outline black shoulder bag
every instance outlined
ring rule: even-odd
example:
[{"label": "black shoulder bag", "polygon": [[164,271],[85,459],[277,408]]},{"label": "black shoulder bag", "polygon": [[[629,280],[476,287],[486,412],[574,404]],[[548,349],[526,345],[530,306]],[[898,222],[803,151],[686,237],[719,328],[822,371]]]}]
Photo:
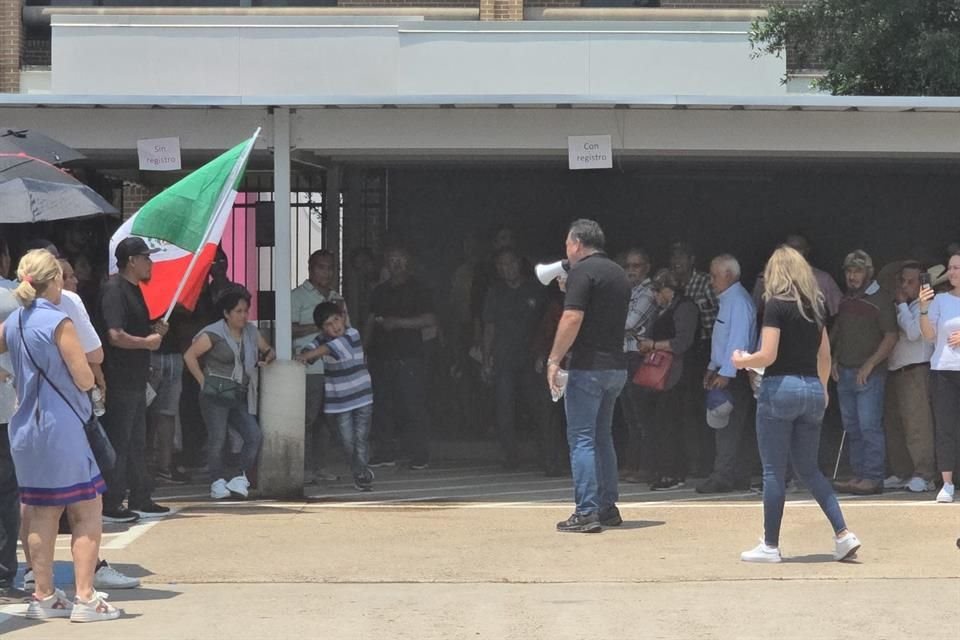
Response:
[{"label": "black shoulder bag", "polygon": [[113,469],[116,463],[116,453],[99,419],[91,409],[91,415],[85,420],[65,396],[52,382],[33,357],[28,347],[25,339],[23,323],[23,309],[18,319],[21,336],[21,341],[28,358],[40,375],[60,397],[77,417],[82,424],[90,447],[101,473],[107,472]]}]

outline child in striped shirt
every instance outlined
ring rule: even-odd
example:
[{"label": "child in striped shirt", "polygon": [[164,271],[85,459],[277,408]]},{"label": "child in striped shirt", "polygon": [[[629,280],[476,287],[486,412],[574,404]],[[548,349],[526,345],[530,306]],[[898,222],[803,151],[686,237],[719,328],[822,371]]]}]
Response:
[{"label": "child in striped shirt", "polygon": [[313,317],[322,334],[295,357],[299,362],[309,363],[323,357],[325,371],[324,390],[324,413],[330,417],[338,428],[353,476],[355,488],[361,491],[372,491],[373,471],[368,467],[369,454],[368,439],[371,423],[373,399],[371,379],[365,361],[361,338],[357,330],[348,326],[343,311],[336,303],[326,302],[315,306]]}]

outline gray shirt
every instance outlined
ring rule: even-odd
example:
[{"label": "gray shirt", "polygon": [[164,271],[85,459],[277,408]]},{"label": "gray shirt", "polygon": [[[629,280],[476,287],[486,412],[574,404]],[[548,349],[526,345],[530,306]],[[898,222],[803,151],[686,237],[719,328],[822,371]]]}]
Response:
[{"label": "gray shirt", "polygon": [[[12,291],[17,286],[16,282],[0,277],[0,323],[5,322],[8,316],[20,306]],[[16,405],[16,393],[12,378],[7,384],[0,383],[0,424],[7,424],[15,411]],[[14,369],[9,353],[0,354],[0,368],[12,374]]]}]

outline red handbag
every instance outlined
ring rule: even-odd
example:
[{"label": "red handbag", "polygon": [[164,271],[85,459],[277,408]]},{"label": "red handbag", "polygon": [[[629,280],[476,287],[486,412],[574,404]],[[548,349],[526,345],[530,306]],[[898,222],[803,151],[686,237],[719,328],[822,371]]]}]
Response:
[{"label": "red handbag", "polygon": [[670,371],[672,367],[674,354],[669,351],[653,351],[647,355],[642,363],[633,376],[632,383],[641,387],[657,391],[665,390]]}]

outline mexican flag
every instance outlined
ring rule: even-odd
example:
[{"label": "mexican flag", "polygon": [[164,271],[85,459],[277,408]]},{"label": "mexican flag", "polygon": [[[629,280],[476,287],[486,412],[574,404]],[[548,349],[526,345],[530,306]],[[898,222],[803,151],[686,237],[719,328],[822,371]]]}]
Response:
[{"label": "mexican flag", "polygon": [[142,237],[155,252],[152,256],[153,266],[151,281],[141,284],[151,319],[169,314],[177,301],[192,310],[197,302],[231,213],[249,156],[260,130],[250,138],[185,177],[150,200],[115,232],[110,241],[110,273],[118,272],[114,257],[116,245],[130,235]]}]

